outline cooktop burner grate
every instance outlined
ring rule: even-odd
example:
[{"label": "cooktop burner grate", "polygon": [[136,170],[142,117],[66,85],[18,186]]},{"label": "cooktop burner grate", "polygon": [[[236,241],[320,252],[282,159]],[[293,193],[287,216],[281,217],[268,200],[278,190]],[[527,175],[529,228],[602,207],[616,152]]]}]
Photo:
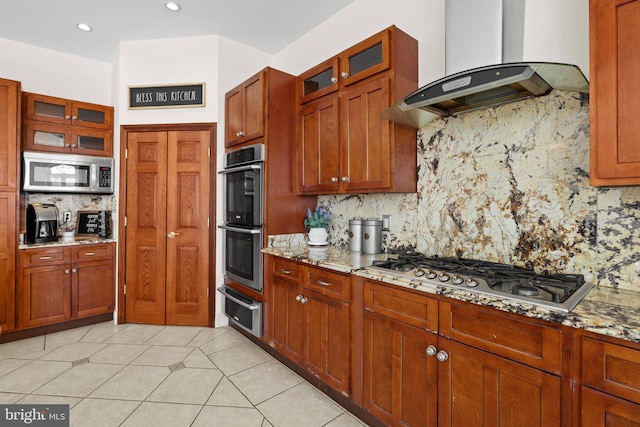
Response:
[{"label": "cooktop burner grate", "polygon": [[499,296],[566,311],[570,311],[588,291],[592,287],[585,285],[584,276],[579,274],[543,274],[514,265],[462,258],[446,257],[427,257],[417,252],[375,262],[370,268],[383,271],[393,271],[400,275],[448,287],[464,288],[472,292]]}]

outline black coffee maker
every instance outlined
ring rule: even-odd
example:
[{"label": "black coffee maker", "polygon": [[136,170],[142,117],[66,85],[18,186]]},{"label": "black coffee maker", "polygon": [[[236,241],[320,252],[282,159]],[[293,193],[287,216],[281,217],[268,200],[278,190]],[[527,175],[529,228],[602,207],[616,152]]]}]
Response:
[{"label": "black coffee maker", "polygon": [[54,241],[58,241],[58,208],[53,204],[45,204],[35,203],[27,205],[26,220],[26,234],[25,239],[26,243],[40,243]]}]

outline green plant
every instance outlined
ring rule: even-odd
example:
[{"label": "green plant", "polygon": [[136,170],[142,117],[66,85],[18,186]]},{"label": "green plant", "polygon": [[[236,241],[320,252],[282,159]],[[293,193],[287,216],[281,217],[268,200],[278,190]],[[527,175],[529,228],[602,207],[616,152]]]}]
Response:
[{"label": "green plant", "polygon": [[329,211],[325,208],[321,206],[317,206],[313,212],[309,208],[307,211],[307,215],[304,222],[305,227],[312,228],[325,228],[329,225],[330,221]]}]

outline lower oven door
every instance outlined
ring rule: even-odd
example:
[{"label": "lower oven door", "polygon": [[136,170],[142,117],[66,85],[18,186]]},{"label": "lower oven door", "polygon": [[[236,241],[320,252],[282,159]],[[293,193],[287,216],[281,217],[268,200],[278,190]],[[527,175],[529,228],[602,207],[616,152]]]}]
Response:
[{"label": "lower oven door", "polygon": [[262,336],[262,303],[256,301],[226,286],[216,289],[224,296],[223,307],[224,314],[228,317],[230,322],[239,326],[250,333],[259,338]]},{"label": "lower oven door", "polygon": [[219,227],[224,231],[223,246],[224,276],[256,291],[262,294],[263,284],[262,259],[263,257],[261,252],[262,242],[262,228],[253,228],[247,229],[223,225]]}]

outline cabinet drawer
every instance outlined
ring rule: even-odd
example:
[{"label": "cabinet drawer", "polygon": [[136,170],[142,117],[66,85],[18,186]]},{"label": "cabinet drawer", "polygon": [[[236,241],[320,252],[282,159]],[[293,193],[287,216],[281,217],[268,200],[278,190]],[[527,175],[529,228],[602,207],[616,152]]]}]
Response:
[{"label": "cabinet drawer", "polygon": [[364,284],[364,305],[366,310],[372,311],[417,327],[426,330],[434,332],[438,332],[438,300],[417,294],[397,288],[379,284],[367,280]]},{"label": "cabinet drawer", "polygon": [[74,262],[91,261],[109,259],[113,258],[113,244],[100,244],[96,245],[82,245],[78,247],[73,247],[72,260]]},{"label": "cabinet drawer", "polygon": [[298,282],[301,277],[301,268],[300,264],[285,259],[279,258],[274,258],[273,265],[273,274],[274,276]]},{"label": "cabinet drawer", "polygon": [[21,257],[22,263],[22,267],[28,267],[48,265],[55,265],[59,264],[70,263],[71,258],[70,254],[71,252],[69,248],[61,248],[53,248],[31,249],[23,250]]},{"label": "cabinet drawer", "polygon": [[517,319],[497,311],[469,304],[464,305],[445,302],[440,302],[439,311],[439,330],[442,335],[477,348],[483,349],[500,356],[552,373],[560,375],[562,367],[562,330],[558,327],[549,326],[525,318]]},{"label": "cabinet drawer", "polygon": [[350,277],[335,273],[329,272],[324,270],[313,268],[308,268],[307,279],[305,285],[308,288],[325,295],[346,301],[350,301]]},{"label": "cabinet drawer", "polygon": [[583,384],[636,403],[640,403],[640,350],[587,337],[582,337],[582,351],[581,355],[582,371],[582,380]]}]

